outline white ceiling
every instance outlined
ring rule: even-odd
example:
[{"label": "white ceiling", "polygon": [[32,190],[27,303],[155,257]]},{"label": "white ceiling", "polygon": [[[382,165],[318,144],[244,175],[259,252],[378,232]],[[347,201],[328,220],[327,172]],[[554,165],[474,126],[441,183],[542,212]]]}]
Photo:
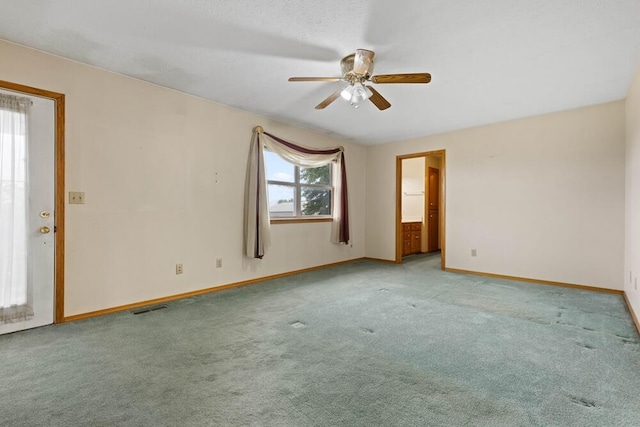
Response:
[{"label": "white ceiling", "polygon": [[[640,58],[640,0],[169,0],[0,0],[0,38],[15,42],[247,110],[293,124],[369,144],[381,143],[610,101],[624,99]],[[376,51],[375,74],[430,72],[434,78],[429,85],[376,85],[393,107],[380,112],[369,102],[356,110],[340,99],[322,111],[313,108],[342,83],[289,83],[288,76],[340,76],[339,59],[360,47]]]}]

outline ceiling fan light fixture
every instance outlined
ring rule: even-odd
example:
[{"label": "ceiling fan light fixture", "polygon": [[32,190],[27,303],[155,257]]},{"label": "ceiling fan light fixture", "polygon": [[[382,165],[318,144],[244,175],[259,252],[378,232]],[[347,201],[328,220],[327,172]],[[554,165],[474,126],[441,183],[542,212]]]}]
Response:
[{"label": "ceiling fan light fixture", "polygon": [[348,85],[344,88],[344,90],[340,94],[342,98],[350,102],[354,92],[354,84],[352,83]]},{"label": "ceiling fan light fixture", "polygon": [[353,93],[351,99],[351,103],[353,104],[357,104],[368,99],[371,95],[372,94],[368,93],[366,89],[362,83],[358,82],[354,84],[354,86]]},{"label": "ceiling fan light fixture", "polygon": [[341,93],[342,98],[350,102],[350,103],[354,108],[358,108],[360,103],[366,100],[372,96],[372,92],[367,88],[360,82],[356,82],[348,85]]}]

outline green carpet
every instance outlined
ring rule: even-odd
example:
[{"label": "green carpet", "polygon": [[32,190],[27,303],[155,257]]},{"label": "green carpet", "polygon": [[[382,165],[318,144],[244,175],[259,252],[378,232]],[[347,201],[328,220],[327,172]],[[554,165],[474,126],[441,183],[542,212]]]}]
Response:
[{"label": "green carpet", "polygon": [[127,312],[0,336],[0,426],[552,426],[640,426],[640,340],[621,296],[442,272],[439,268],[439,256],[414,256],[399,266],[363,261],[169,303],[168,308],[137,315]]}]

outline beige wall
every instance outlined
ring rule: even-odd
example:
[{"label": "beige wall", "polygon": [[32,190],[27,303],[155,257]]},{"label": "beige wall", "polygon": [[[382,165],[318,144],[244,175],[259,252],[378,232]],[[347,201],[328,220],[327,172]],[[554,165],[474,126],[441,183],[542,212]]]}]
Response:
[{"label": "beige wall", "polygon": [[404,159],[402,162],[402,218],[403,222],[422,221],[424,218],[425,176],[425,160],[422,156],[418,158]]},{"label": "beige wall", "polygon": [[[623,287],[624,225],[624,101],[611,103],[372,147],[367,152],[367,221],[366,226],[367,256],[392,260],[395,255],[395,156],[446,148],[446,266],[452,268],[618,289]],[[477,249],[477,257],[470,257],[471,248]]]},{"label": "beige wall", "polygon": [[626,101],[626,213],[624,289],[636,315],[640,317],[640,294],[637,283],[640,275],[640,144],[640,67],[635,76]]},{"label": "beige wall", "polygon": [[[67,191],[86,191],[86,205],[67,205],[65,311],[67,316],[294,270],[361,257],[364,253],[365,149],[360,146],[275,122],[266,118],[68,60],[0,41],[0,79],[66,94],[66,171]],[[278,136],[313,147],[345,146],[351,207],[352,247],[330,244],[330,223],[277,225],[272,227],[272,248],[263,261],[242,258],[243,198],[248,150],[252,128],[259,124]],[[175,263],[184,263],[184,275],[175,275]],[[223,258],[223,268],[215,269],[215,258]]]}]

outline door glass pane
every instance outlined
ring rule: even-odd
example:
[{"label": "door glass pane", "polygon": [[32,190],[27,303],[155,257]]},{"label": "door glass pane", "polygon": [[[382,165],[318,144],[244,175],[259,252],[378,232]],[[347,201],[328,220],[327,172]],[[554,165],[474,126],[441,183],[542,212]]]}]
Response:
[{"label": "door glass pane", "polygon": [[9,323],[23,320],[32,316],[31,307],[27,306],[29,300],[27,274],[27,170],[26,112],[23,102],[9,96],[0,98],[0,323]]},{"label": "door glass pane", "polygon": [[302,186],[301,189],[301,207],[302,215],[307,216],[327,215],[331,215],[331,189],[326,188],[322,188]]},{"label": "door glass pane", "polygon": [[275,153],[264,150],[264,156],[267,180],[271,181],[290,182],[295,182],[295,166],[283,159]]},{"label": "door glass pane", "polygon": [[317,168],[300,168],[300,183],[305,184],[331,185],[331,166],[332,165],[328,164]]},{"label": "door glass pane", "polygon": [[269,211],[271,217],[291,217],[295,216],[295,186],[269,184],[268,187]]}]

